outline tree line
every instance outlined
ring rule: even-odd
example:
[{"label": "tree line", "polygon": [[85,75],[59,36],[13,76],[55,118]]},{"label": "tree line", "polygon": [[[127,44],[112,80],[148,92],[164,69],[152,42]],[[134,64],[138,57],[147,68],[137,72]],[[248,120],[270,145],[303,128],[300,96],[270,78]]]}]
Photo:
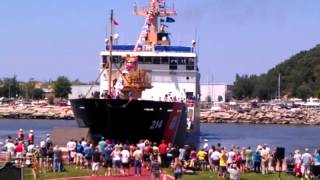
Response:
[{"label": "tree line", "polygon": [[294,97],[305,99],[312,97],[320,97],[320,45],[318,45],[313,48],[307,51],[302,51],[293,56],[287,60],[277,65],[266,73],[259,75],[241,75],[237,74],[235,79],[234,86],[232,93],[234,98],[239,99],[245,99],[258,98],[262,100],[268,100],[278,98],[278,80],[280,74],[280,92],[281,96]]},{"label": "tree line", "polygon": [[[44,88],[38,87],[36,85],[36,81],[32,78],[30,79],[26,82],[20,82],[18,81],[16,76],[12,76],[14,77],[8,77],[1,79],[0,80],[0,97],[13,98],[35,99],[34,100],[44,99],[45,95],[43,89]],[[63,76],[59,76],[56,80],[52,82],[44,83],[47,88],[49,89],[53,89],[53,91],[54,97],[59,98],[67,98],[69,93],[71,93],[71,83],[67,77]],[[78,80],[75,81],[78,82]]]}]

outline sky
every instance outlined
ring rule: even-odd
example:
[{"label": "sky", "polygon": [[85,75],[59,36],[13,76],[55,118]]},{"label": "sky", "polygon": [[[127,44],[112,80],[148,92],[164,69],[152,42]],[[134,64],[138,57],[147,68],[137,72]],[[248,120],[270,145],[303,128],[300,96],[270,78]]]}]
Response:
[{"label": "sky", "polygon": [[[167,4],[170,8],[174,4],[177,14],[175,18],[176,22],[168,24],[173,45],[183,45],[190,46],[192,40],[196,39],[198,44],[199,64],[202,83],[208,82],[232,84],[236,74],[258,74],[265,73],[271,68],[303,50],[307,50],[320,43],[320,0],[314,0],[174,0],[167,0]],[[79,79],[85,83],[97,79],[99,64],[99,54],[105,47],[104,42],[107,32],[110,9],[114,9],[114,18],[120,23],[114,30],[120,35],[119,44],[134,44],[138,37],[144,21],[143,17],[133,16],[133,8],[134,4],[145,6],[149,4],[149,0],[30,0],[26,1],[10,0],[1,0],[0,5],[0,78],[16,75],[18,80],[26,81],[32,78],[42,81],[54,80],[61,75],[67,76],[71,80]]]}]

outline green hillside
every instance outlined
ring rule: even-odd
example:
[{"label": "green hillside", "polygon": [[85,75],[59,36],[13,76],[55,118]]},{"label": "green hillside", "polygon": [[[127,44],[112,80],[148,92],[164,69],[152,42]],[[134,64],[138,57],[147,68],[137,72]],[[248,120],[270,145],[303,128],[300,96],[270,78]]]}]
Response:
[{"label": "green hillside", "polygon": [[256,75],[236,75],[236,79],[234,83],[234,87],[233,94],[234,98],[239,99],[260,97],[258,98],[262,99],[268,99],[277,98],[278,82],[279,73],[281,76],[281,96],[286,95],[290,97],[297,97],[305,99],[312,96],[315,97],[320,97],[320,45],[317,46],[307,51],[302,51],[281,63],[269,70],[266,74]]}]

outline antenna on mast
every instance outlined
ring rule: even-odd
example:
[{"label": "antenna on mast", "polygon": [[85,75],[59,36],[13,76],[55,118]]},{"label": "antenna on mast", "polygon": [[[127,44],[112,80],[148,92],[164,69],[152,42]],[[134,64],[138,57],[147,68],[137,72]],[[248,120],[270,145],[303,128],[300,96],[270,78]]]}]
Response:
[{"label": "antenna on mast", "polygon": [[109,46],[109,72],[108,87],[109,95],[111,95],[111,91],[112,75],[112,52],[113,36],[113,20],[114,22],[113,17],[113,9],[111,9],[110,22],[110,29]]}]

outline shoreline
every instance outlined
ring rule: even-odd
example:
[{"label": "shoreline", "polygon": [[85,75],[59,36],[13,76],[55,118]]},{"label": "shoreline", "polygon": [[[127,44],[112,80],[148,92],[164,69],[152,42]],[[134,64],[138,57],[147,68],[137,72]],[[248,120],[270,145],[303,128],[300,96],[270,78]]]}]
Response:
[{"label": "shoreline", "polygon": [[315,110],[309,109],[297,109],[293,110],[281,109],[276,110],[251,108],[245,111],[241,111],[233,110],[222,109],[218,111],[206,110],[202,109],[200,116],[200,123],[214,123],[237,124],[260,124],[262,125],[267,124],[290,125],[311,125],[320,126],[320,112]]},{"label": "shoreline", "polygon": [[[311,125],[320,126],[320,112],[314,110],[308,109],[303,109],[289,110],[285,109],[273,110],[264,110],[253,108],[246,111],[241,111],[222,109],[218,111],[213,111],[209,109],[201,109],[200,116],[200,123],[235,124],[249,124],[266,125],[270,124],[287,125],[303,125],[307,126]],[[30,106],[32,107],[24,106],[0,105],[0,120],[6,119],[11,120],[30,119],[37,120],[74,120],[74,115],[71,106]]]},{"label": "shoreline", "polygon": [[30,106],[32,107],[26,106],[17,106],[7,105],[3,105],[1,106],[0,107],[0,119],[44,119],[65,120],[72,120],[74,119],[74,115],[71,106],[49,106],[51,105],[43,106]]}]

